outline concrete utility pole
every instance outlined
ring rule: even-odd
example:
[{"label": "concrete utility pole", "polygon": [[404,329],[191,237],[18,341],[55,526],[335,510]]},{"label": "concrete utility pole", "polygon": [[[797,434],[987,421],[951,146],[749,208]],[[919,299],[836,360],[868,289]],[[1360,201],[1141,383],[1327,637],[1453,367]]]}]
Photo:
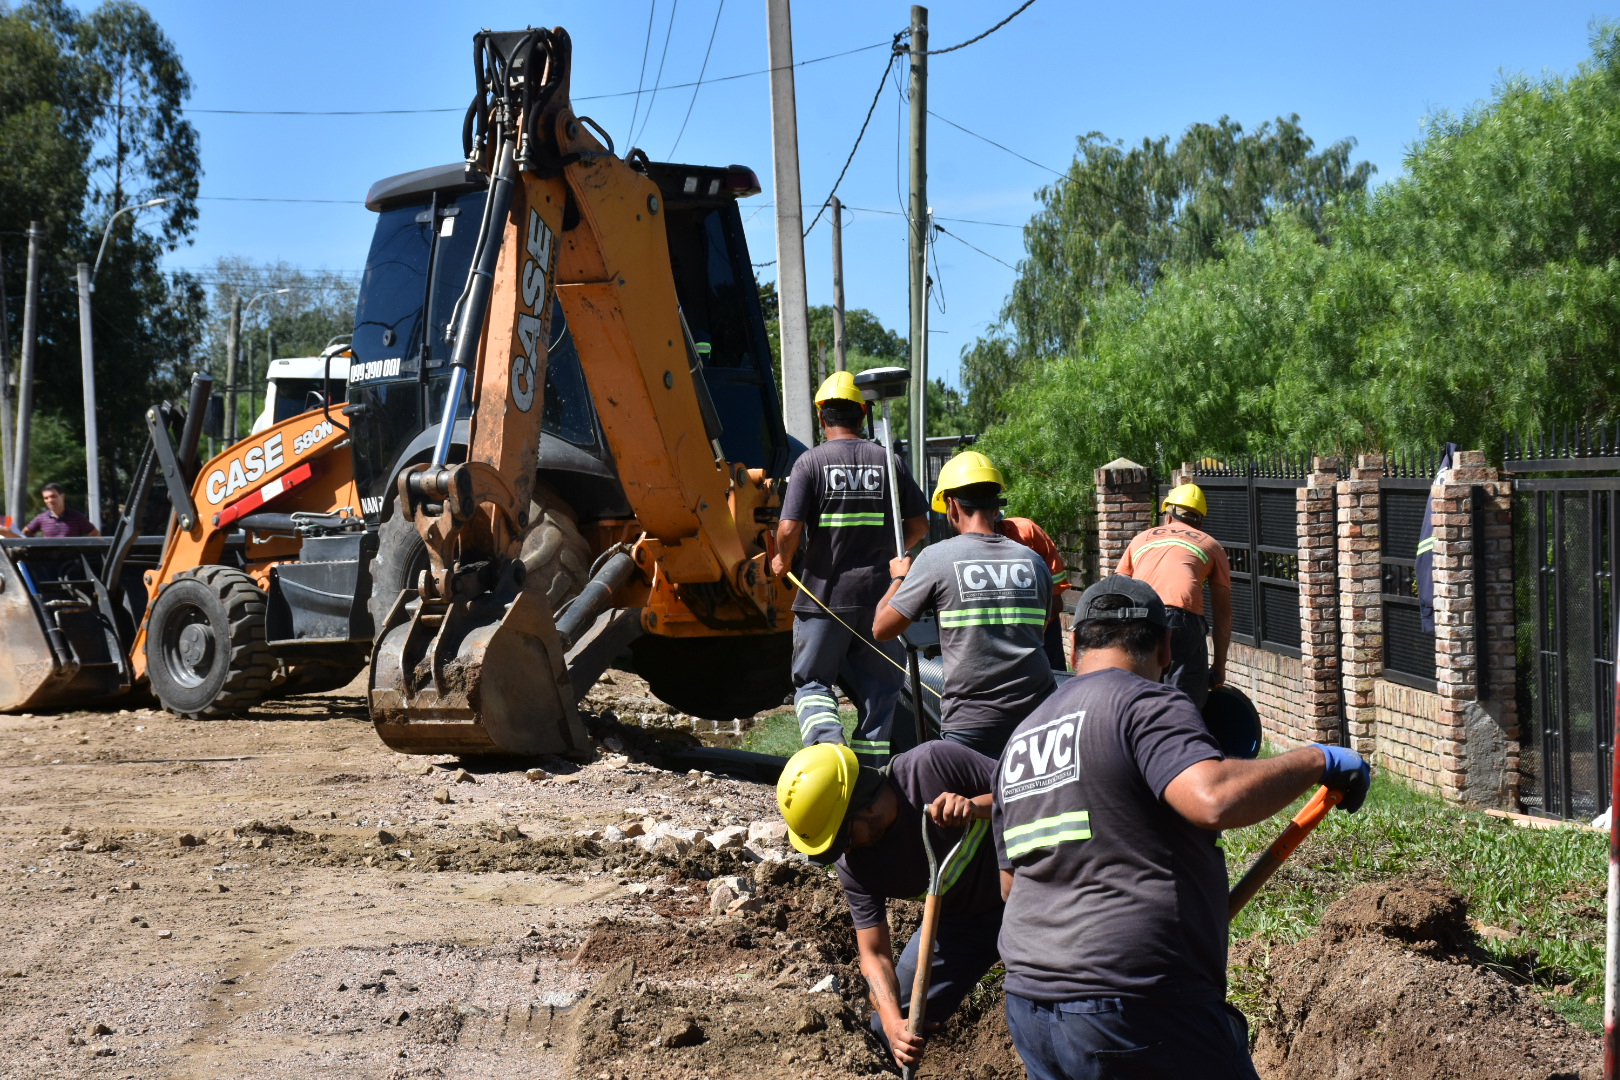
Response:
[{"label": "concrete utility pole", "polygon": [[835,362],[837,371],[847,371],[847,348],[845,324],[845,311],[841,227],[841,202],[835,195],[831,200],[832,261],[833,267],[833,318]]},{"label": "concrete utility pole", "polygon": [[77,275],[85,429],[85,444],[87,485],[86,514],[97,530],[101,529],[101,500],[99,466],[99,435],[96,408],[96,392],[93,343],[91,323],[91,265],[81,261],[77,266]]},{"label": "concrete utility pole", "polygon": [[813,405],[811,399],[806,278],[789,0],[767,0],[776,228],[780,340],[782,357],[784,421],[787,433],[809,446],[814,444]]},{"label": "concrete utility pole", "polygon": [[926,484],[925,440],[926,436],[927,344],[926,230],[927,226],[926,155],[927,7],[912,5],[911,12],[909,95],[910,99],[910,187],[908,213],[909,228],[910,348],[912,376],[910,386],[910,467],[918,484]]},{"label": "concrete utility pole", "polygon": [[233,290],[230,318],[227,329],[226,350],[226,411],[224,425],[224,440],[227,447],[234,444],[237,439],[236,388],[236,378],[242,310],[242,303],[239,290]]},{"label": "concrete utility pole", "polygon": [[12,482],[13,427],[15,416],[13,411],[12,378],[9,325],[9,309],[7,304],[6,281],[3,251],[0,251],[0,480],[9,492]]},{"label": "concrete utility pole", "polygon": [[32,221],[26,231],[29,243],[27,264],[18,405],[18,418],[13,466],[14,471],[8,497],[8,510],[15,526],[20,526],[26,503],[34,373],[37,344],[38,307],[40,290],[39,273],[40,244],[45,234],[40,222]]}]

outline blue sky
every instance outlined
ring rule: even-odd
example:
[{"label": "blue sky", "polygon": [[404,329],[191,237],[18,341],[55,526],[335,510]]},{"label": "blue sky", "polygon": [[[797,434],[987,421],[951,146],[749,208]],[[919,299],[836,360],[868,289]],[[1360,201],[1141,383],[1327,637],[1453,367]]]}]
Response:
[{"label": "blue sky", "polygon": [[[1229,114],[1246,127],[1294,111],[1319,146],[1352,135],[1382,181],[1395,177],[1426,113],[1461,109],[1487,96],[1502,74],[1570,73],[1588,53],[1588,26],[1611,13],[1587,2],[1290,4],[1281,3],[1116,5],[1042,0],[978,45],[931,60],[930,108],[1055,170],[1067,167],[1077,136],[1093,130],[1130,142]],[[575,42],[575,106],[607,127],[623,153],[636,111],[637,140],[653,159],[667,159],[693,96],[691,89],[583,100],[637,89],[653,0],[469,4],[282,1],[273,5],[152,0],[147,5],[178,47],[195,85],[193,109],[456,109],[449,113],[404,116],[298,117],[195,114],[205,171],[196,241],[169,257],[171,267],[205,267],[224,254],[353,272],[362,268],[373,222],[360,199],[378,177],[459,158],[459,112],[472,94],[471,35],[482,26],[514,30],[539,19],[568,28]],[[931,371],[955,382],[958,352],[993,322],[1015,274],[1022,247],[1019,227],[1036,207],[1035,191],[1053,175],[938,122],[930,122],[930,200],[938,216],[997,224],[946,223],[987,257],[946,236],[937,245],[945,310],[931,315]],[[886,46],[805,66],[797,72],[803,198],[813,215],[845,160],[878,83],[890,38],[908,22],[909,5],[893,0],[798,2],[794,10],[794,50],[799,61],[878,44]],[[907,322],[906,236],[902,217],[904,116],[893,86],[886,90],[839,195],[854,211],[845,230],[846,299],[904,333]],[[706,78],[758,71],[768,65],[762,0],[657,0],[643,85],[693,82],[714,31]],[[768,88],[762,75],[702,86],[674,159],[752,165],[766,189],[743,208],[755,262],[774,260]],[[1016,6],[1016,0],[950,0],[930,6],[932,45],[941,48],[977,34]],[[825,219],[807,240],[810,303],[831,302],[830,240]],[[341,200],[308,204],[221,201],[252,197]]]}]

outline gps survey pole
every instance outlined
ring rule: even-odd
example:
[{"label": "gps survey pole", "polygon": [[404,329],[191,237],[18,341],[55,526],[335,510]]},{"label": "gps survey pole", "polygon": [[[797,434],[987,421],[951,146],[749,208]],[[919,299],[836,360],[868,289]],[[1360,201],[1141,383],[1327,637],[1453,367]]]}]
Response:
[{"label": "gps survey pole", "polygon": [[[906,549],[892,427],[890,421],[889,400],[906,395],[911,371],[899,367],[871,368],[854,376],[854,382],[866,400],[880,402],[884,424],[884,440],[889,478],[890,498],[898,557],[905,557]],[[927,723],[923,705],[920,667],[916,649],[901,636],[907,657],[907,672],[911,691],[917,744],[920,745],[928,739]]]}]

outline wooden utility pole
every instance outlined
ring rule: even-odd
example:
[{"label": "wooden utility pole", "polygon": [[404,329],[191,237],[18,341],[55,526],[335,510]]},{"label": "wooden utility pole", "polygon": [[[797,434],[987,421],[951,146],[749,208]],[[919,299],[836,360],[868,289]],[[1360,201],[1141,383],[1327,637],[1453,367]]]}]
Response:
[{"label": "wooden utility pole", "polygon": [[910,46],[910,143],[909,147],[910,185],[908,212],[909,238],[910,330],[911,381],[910,386],[909,462],[913,476],[920,485],[926,483],[925,437],[926,433],[927,349],[926,222],[928,205],[926,194],[927,41],[927,7],[914,4],[911,8]]},{"label": "wooden utility pole", "polygon": [[18,403],[18,418],[11,488],[8,492],[8,511],[15,525],[20,526],[25,509],[28,478],[29,441],[31,434],[33,383],[37,343],[39,294],[40,290],[39,271],[40,246],[45,234],[41,223],[32,221],[27,230],[28,250]]},{"label": "wooden utility pole", "polygon": [[841,227],[841,201],[834,195],[830,201],[831,217],[833,284],[833,319],[835,364],[837,371],[847,371],[847,353]]},{"label": "wooden utility pole", "polygon": [[5,267],[3,250],[0,250],[0,481],[4,484],[8,494],[13,481],[12,469],[14,412],[13,407],[11,359],[9,329],[9,310],[7,300]]},{"label": "wooden utility pole", "polygon": [[784,420],[787,433],[807,445],[813,445],[814,428],[808,333],[807,288],[803,239],[804,232],[800,180],[789,0],[767,0],[772,125],[780,338],[782,359]]},{"label": "wooden utility pole", "polygon": [[242,303],[239,290],[233,290],[230,317],[227,329],[226,350],[226,413],[223,427],[226,447],[234,444],[237,439],[237,390],[236,379],[239,347]]}]

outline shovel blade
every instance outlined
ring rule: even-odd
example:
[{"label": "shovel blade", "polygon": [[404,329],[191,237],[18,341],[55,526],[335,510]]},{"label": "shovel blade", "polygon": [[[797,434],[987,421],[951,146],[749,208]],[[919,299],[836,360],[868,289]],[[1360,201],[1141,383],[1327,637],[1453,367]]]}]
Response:
[{"label": "shovel blade", "polygon": [[444,607],[432,621],[417,613],[387,630],[374,651],[369,701],[374,726],[386,746],[403,753],[532,756],[548,754],[579,756],[589,752],[588,738],[576,706],[560,641],[543,592],[520,590],[505,604],[489,596]]},{"label": "shovel blade", "polygon": [[[108,653],[108,634],[94,633],[79,636],[81,644],[95,644],[100,650],[90,659],[102,662],[81,665],[61,663],[51,647],[42,612],[30,595],[29,587],[9,553],[0,556],[0,658],[0,711],[17,711],[94,703],[117,697],[129,689],[118,665],[123,656]],[[60,651],[73,648],[67,636],[57,628]],[[94,616],[82,615],[73,617],[89,619]]]}]

